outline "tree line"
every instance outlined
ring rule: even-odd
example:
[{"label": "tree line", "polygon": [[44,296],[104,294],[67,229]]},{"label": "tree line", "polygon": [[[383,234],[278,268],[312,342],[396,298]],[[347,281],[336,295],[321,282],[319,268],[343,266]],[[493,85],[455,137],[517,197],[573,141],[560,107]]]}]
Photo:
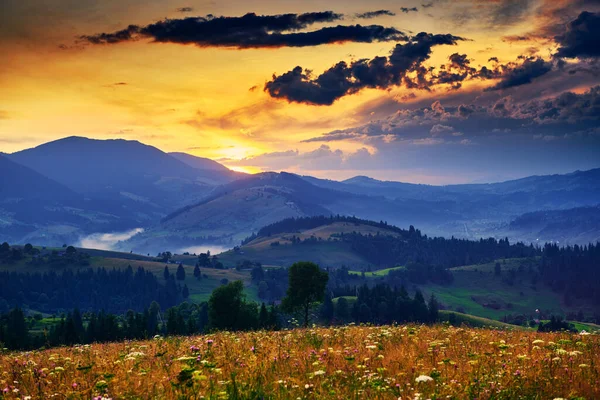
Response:
[{"label": "tree line", "polygon": [[285,325],[290,325],[288,318],[297,317],[305,327],[315,320],[325,324],[345,323],[353,320],[357,322],[378,324],[409,321],[420,322],[436,322],[438,305],[432,296],[428,306],[419,291],[412,300],[404,289],[392,289],[381,284],[371,289],[365,286],[358,289],[356,301],[351,304],[343,296],[334,303],[331,293],[325,294],[329,275],[315,264],[308,262],[298,262],[290,267],[288,289],[280,306],[254,303],[245,299],[242,281],[233,282],[215,289],[207,302],[192,305],[186,302],[162,312],[159,304],[155,301],[141,312],[130,310],[123,314],[108,313],[103,311],[82,313],[76,308],[40,328],[36,326],[42,318],[28,317],[19,306],[0,316],[0,343],[10,349],[30,349],[42,347],[149,338],[155,335],[191,335],[217,330],[239,331],[263,329],[275,330]]},{"label": "tree line", "polygon": [[65,269],[59,272],[54,271],[29,273],[21,273],[4,271],[0,273],[0,312],[16,307],[26,306],[47,313],[53,313],[59,310],[68,310],[76,307],[84,311],[105,310],[112,313],[122,313],[128,310],[141,311],[154,300],[166,308],[174,306],[184,299],[185,288],[178,284],[173,274],[163,283],[151,272],[139,266],[136,270],[129,266],[124,269],[88,268],[75,270]]},{"label": "tree line", "polygon": [[560,247],[556,244],[546,244],[543,248],[542,257],[538,267],[542,281],[557,291],[563,292],[565,297],[565,303],[569,303],[573,298],[587,299],[592,301],[596,306],[600,305],[600,243],[583,246],[576,245],[572,246]]}]

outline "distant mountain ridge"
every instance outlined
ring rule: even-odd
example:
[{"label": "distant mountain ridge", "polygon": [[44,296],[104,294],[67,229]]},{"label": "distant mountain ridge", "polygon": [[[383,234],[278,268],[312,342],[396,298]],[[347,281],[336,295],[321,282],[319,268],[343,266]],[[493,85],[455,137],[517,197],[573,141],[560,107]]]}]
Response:
[{"label": "distant mountain ridge", "polygon": [[[12,187],[12,196],[18,187],[29,188],[46,207],[50,207],[56,195],[68,192],[79,199],[76,208],[83,214],[92,216],[92,221],[74,222],[67,217],[63,222],[74,232],[107,232],[148,226],[165,215],[189,203],[197,201],[208,193],[216,186],[237,179],[237,174],[222,166],[218,169],[212,161],[214,169],[206,170],[197,169],[158,149],[138,142],[120,139],[112,140],[98,140],[75,136],[58,140],[11,154],[5,154],[2,158],[38,175],[36,184],[24,184],[34,180],[17,178],[22,174],[15,172],[7,175],[15,178]],[[37,226],[56,225],[57,221],[39,216]],[[52,238],[52,234],[48,234],[46,243],[55,245],[62,242],[64,236]],[[45,190],[43,182],[52,182],[61,189]],[[13,217],[10,225],[17,226],[22,217]],[[18,236],[11,234],[7,239],[18,240]],[[43,190],[35,190],[36,185]]]},{"label": "distant mountain ridge", "polygon": [[169,155],[181,161],[194,168],[204,170],[211,170],[225,172],[230,171],[228,168],[217,162],[213,160],[206,158],[194,156],[186,153],[180,152],[170,152]]},{"label": "distant mountain ridge", "polygon": [[[91,233],[145,228],[146,232],[123,245],[144,251],[165,250],[181,244],[190,245],[212,242],[231,246],[265,226],[286,218],[337,214],[390,223],[401,227],[418,226],[428,235],[477,239],[489,236],[501,237],[512,234],[527,238],[523,229],[511,230],[509,224],[524,214],[552,210],[562,210],[600,205],[600,169],[558,175],[536,176],[498,183],[437,186],[378,180],[365,176],[357,176],[341,182],[283,172],[279,173],[269,172],[251,175],[234,172],[212,160],[183,153],[168,153],[136,141],[116,140],[96,140],[79,137],[70,137],[2,157],[36,175],[29,176],[12,165],[13,187],[0,200],[0,224],[14,228],[3,232],[18,232],[17,227],[24,227],[28,203],[21,201],[18,216],[8,204],[9,194],[13,196],[20,190],[28,191],[23,197],[33,201],[35,196],[38,206],[31,205],[32,215],[39,215],[35,222],[36,228],[45,227],[54,232],[57,225],[56,214],[49,216],[48,209],[67,211],[62,224],[72,232]],[[39,243],[56,244],[65,237],[47,233]],[[21,184],[39,180],[40,190]],[[24,238],[21,234],[5,234],[9,239]],[[577,236],[576,227],[569,230],[569,237]],[[55,201],[57,195],[74,198]],[[41,214],[33,213],[34,208],[47,210]]]},{"label": "distant mountain ridge", "polygon": [[538,241],[545,242],[549,241],[558,242],[562,244],[578,244],[594,243],[600,240],[600,204],[592,207],[580,207],[562,210],[550,210],[527,213],[522,215],[510,222],[509,227],[510,231],[514,236],[521,235],[523,240],[530,241]]},{"label": "distant mountain ridge", "polygon": [[59,241],[76,238],[78,229],[92,224],[91,219],[93,214],[100,217],[106,222],[116,222],[116,217],[106,214],[102,214],[96,209],[96,205],[85,200],[84,196],[53,180],[44,176],[33,170],[12,161],[4,155],[0,155],[0,173],[2,177],[0,181],[0,242],[7,241],[14,242],[26,238],[43,242],[51,235],[57,236]]}]

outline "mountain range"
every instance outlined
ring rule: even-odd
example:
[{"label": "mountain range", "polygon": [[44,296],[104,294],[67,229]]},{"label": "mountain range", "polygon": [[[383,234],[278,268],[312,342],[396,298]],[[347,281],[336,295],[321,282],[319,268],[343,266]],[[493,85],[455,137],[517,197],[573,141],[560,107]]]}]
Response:
[{"label": "mountain range", "polygon": [[[564,243],[580,243],[600,237],[598,220],[600,199],[600,169],[558,175],[534,176],[500,183],[436,186],[377,180],[361,175],[341,182],[283,172],[248,175],[232,171],[212,160],[183,153],[168,153],[136,141],[116,140],[95,140],[79,137],[69,137],[15,153],[0,155],[0,168],[3,178],[0,184],[0,241],[19,243],[30,241],[46,245],[70,243],[85,235],[141,228],[146,230],[117,246],[123,250],[147,253],[209,243],[232,247],[264,226],[291,217],[340,214],[389,223],[403,227],[414,225],[430,236],[476,238],[492,236],[528,241],[560,241]],[[574,223],[573,215],[583,215]]]}]

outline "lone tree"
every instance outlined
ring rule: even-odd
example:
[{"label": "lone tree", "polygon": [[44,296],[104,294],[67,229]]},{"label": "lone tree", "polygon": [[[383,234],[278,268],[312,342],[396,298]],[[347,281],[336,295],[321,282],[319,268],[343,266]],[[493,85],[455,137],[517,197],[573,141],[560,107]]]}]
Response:
[{"label": "lone tree", "polygon": [[238,326],[238,318],[245,301],[243,293],[243,283],[240,281],[236,281],[229,284],[216,288],[212,293],[208,302],[208,307],[209,319],[211,327],[218,330],[235,330]]},{"label": "lone tree", "polygon": [[309,323],[309,311],[314,302],[322,302],[324,298],[325,290],[328,280],[328,276],[327,272],[321,270],[318,265],[311,262],[297,262],[291,266],[288,272],[289,276],[289,285],[286,296],[282,302],[282,306],[283,310],[291,313],[298,312],[302,312],[304,317],[304,326],[307,327]]},{"label": "lone tree", "polygon": [[177,280],[185,280],[186,276],[185,270],[183,266],[184,265],[180,263],[178,267],[176,272],[176,276]]}]

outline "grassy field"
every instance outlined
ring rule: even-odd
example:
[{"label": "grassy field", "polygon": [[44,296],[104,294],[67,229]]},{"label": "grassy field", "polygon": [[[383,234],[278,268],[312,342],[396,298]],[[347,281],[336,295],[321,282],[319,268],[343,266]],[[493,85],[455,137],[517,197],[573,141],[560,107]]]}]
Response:
[{"label": "grassy field", "polygon": [[[390,272],[391,271],[396,270],[400,270],[406,268],[403,266],[396,266],[398,267],[393,267],[385,269],[377,270],[375,271],[365,272],[365,277],[369,278],[376,277],[382,277],[387,276]],[[349,272],[349,274],[356,275],[361,275],[362,277],[362,271],[358,271],[352,270],[347,272]]]},{"label": "grassy field", "polygon": [[[518,259],[502,259],[489,263],[464,266],[450,269],[454,278],[453,283],[446,285],[431,284],[417,285],[427,298],[432,294],[445,306],[455,311],[485,318],[498,320],[507,315],[519,315],[534,316],[537,308],[545,315],[564,315],[568,312],[576,312],[581,309],[590,316],[594,310],[583,304],[574,304],[567,307],[562,301],[562,296],[540,282],[533,283],[533,275],[528,267],[534,267],[537,260],[533,259],[520,258]],[[364,273],[366,278],[380,280],[386,276],[390,270],[404,267],[397,267],[368,272]],[[498,277],[495,273],[495,267],[497,261],[501,266],[501,273]],[[354,275],[362,275],[361,271],[349,271]],[[510,274],[514,274],[514,279],[508,279]]]},{"label": "grassy field", "polygon": [[[229,282],[242,279],[246,287],[245,292],[248,300],[259,301],[256,288],[250,286],[250,272],[231,269],[222,270],[202,268],[201,272],[204,278],[197,280],[193,275],[193,266],[185,264],[186,276],[185,282],[178,281],[181,285],[187,284],[190,294],[190,301],[198,302],[207,301],[214,289],[220,286],[225,279]],[[130,265],[134,270],[141,267],[155,274],[162,283],[165,265],[167,265],[171,274],[175,273],[178,265],[156,261],[156,258],[109,251],[91,250],[81,250],[91,255],[89,266],[71,265],[60,268],[79,269],[95,268],[120,269],[125,269]],[[49,265],[28,265],[29,257],[16,263],[10,264],[0,264],[0,270],[20,272],[44,273],[52,270],[57,272],[57,268]]]},{"label": "grassy field", "polygon": [[544,334],[529,331],[417,326],[403,326],[319,328],[276,332],[222,333],[193,337],[182,337],[58,348],[45,351],[0,354],[0,392],[3,399],[45,398],[88,399],[100,396],[106,399],[351,399],[443,399],[600,399],[600,370],[599,336],[562,333]]},{"label": "grassy field", "polygon": [[311,261],[316,263],[323,267],[340,267],[344,265],[353,268],[364,268],[370,264],[364,259],[353,252],[346,243],[330,241],[332,242],[307,243],[294,245],[288,244],[282,244],[278,246],[258,246],[242,247],[242,252],[238,252],[230,251],[219,255],[219,259],[227,266],[233,267],[239,262],[246,260],[255,261],[274,266],[288,267],[298,261]]},{"label": "grassy field", "polygon": [[342,296],[334,298],[333,297],[332,302],[335,304],[337,304],[338,300],[342,298],[346,299],[350,305],[357,301],[357,297],[355,296]]},{"label": "grassy field", "polygon": [[544,315],[556,314],[561,315],[570,309],[562,303],[560,294],[553,291],[541,283],[532,284],[531,275],[526,272],[517,273],[511,285],[506,279],[507,273],[504,269],[501,276],[496,276],[492,270],[487,270],[479,266],[459,267],[453,270],[454,281],[448,285],[440,285],[432,284],[422,285],[421,288],[426,296],[433,294],[445,305],[456,311],[492,319],[499,319],[508,314],[521,314],[529,316],[536,315],[535,310],[540,309]]},{"label": "grassy field", "polygon": [[[226,266],[233,266],[244,260],[256,261],[265,264],[287,267],[297,261],[312,261],[323,267],[338,267],[345,266],[358,271],[374,267],[371,263],[353,251],[348,244],[337,240],[335,236],[344,233],[359,232],[366,235],[374,235],[381,233],[397,236],[395,232],[368,225],[343,222],[337,222],[301,232],[290,232],[264,237],[260,237],[241,247],[241,252],[229,251],[218,256]],[[314,243],[291,244],[293,236],[302,240],[313,238],[320,241]],[[277,241],[279,245],[273,246]]]},{"label": "grassy field", "polygon": [[454,311],[440,310],[440,320],[446,322],[454,321],[453,325],[457,326],[466,325],[475,328],[487,328],[510,329],[517,329],[521,330],[526,328],[524,328],[514,325],[504,323],[499,321],[481,317],[455,312]]},{"label": "grassy field", "polygon": [[[238,271],[234,269],[228,269],[222,270],[205,268],[201,268],[202,279],[198,280],[193,275],[193,267],[186,265],[184,267],[186,271],[186,280],[178,283],[187,285],[190,293],[190,300],[196,302],[207,301],[213,290],[222,285],[225,279],[229,282],[237,280],[242,280],[246,287],[246,294],[249,300],[258,301],[256,290],[250,286],[250,275],[249,271]],[[105,259],[101,258],[97,259],[93,258],[92,261],[93,266],[98,267],[103,266],[107,268],[127,268],[128,264],[134,268],[141,267],[154,273],[159,279],[163,279],[164,268],[166,264],[161,262],[136,261],[108,258]],[[175,273],[177,268],[176,264],[168,264],[170,273]]]},{"label": "grassy field", "polygon": [[336,222],[331,224],[321,226],[316,228],[305,230],[301,232],[284,233],[266,237],[259,237],[246,245],[245,248],[268,249],[273,242],[279,242],[282,244],[290,244],[293,236],[301,240],[305,240],[311,238],[315,238],[324,241],[335,238],[338,234],[347,234],[357,232],[366,235],[371,235],[384,234],[398,237],[398,233],[388,230],[364,224],[356,224],[348,222]]}]

